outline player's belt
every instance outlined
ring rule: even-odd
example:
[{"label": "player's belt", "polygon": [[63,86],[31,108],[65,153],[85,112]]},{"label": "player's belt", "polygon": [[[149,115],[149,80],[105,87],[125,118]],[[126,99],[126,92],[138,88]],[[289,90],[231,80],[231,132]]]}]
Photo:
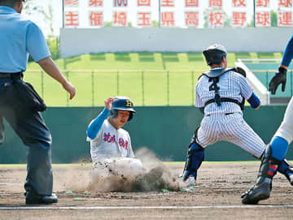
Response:
[{"label": "player's belt", "polygon": [[[241,107],[241,103],[237,100],[230,98],[220,98],[220,102],[231,102],[237,104]],[[215,99],[211,99],[206,102],[204,107],[205,107],[209,104],[216,102],[216,100]]]},{"label": "player's belt", "polygon": [[17,79],[21,79],[23,77],[23,73],[22,72],[12,73],[1,73],[0,71],[0,79],[6,79],[4,78],[8,79],[6,78]]}]

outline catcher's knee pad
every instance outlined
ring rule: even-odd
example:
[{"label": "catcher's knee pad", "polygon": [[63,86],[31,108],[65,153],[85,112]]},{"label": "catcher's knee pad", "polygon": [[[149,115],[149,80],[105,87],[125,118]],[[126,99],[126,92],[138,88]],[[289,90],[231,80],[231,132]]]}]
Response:
[{"label": "catcher's knee pad", "polygon": [[194,143],[189,146],[189,147],[186,160],[183,176],[183,180],[186,180],[189,176],[193,176],[196,180],[197,175],[197,171],[201,165],[203,160],[204,160],[204,148],[202,148],[199,144],[195,143]]}]

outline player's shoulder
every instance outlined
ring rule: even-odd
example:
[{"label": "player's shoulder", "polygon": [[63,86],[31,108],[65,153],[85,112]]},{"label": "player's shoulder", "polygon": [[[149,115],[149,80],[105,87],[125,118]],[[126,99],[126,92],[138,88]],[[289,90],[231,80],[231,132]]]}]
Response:
[{"label": "player's shoulder", "polygon": [[236,76],[246,78],[246,72],[243,68],[239,67],[231,67],[233,68],[229,68],[225,71],[229,72],[233,72],[231,73],[236,74]]},{"label": "player's shoulder", "polygon": [[225,74],[222,76],[229,78],[233,80],[233,79],[237,81],[241,81],[246,80],[246,77],[241,74],[240,74],[234,70],[233,69],[229,71]]}]

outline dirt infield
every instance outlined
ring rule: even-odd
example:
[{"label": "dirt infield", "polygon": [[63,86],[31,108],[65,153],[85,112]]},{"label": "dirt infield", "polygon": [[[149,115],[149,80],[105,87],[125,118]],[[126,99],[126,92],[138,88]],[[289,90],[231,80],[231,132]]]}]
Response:
[{"label": "dirt infield", "polygon": [[[23,185],[26,174],[26,166],[0,166],[0,219],[121,219],[234,219],[293,219],[293,188],[283,176],[279,174],[275,177],[272,191],[270,199],[263,201],[258,205],[241,205],[240,194],[249,188],[254,183],[259,164],[258,162],[232,163],[212,163],[204,162],[200,170],[196,187],[185,192],[180,191],[124,192],[88,192],[88,186],[90,179],[90,175],[92,168],[91,164],[53,165],[54,177],[54,190],[58,195],[59,199],[59,203],[51,205],[26,206],[24,203],[24,192]],[[183,164],[174,164],[166,163],[166,167],[176,176],[182,172]]]}]

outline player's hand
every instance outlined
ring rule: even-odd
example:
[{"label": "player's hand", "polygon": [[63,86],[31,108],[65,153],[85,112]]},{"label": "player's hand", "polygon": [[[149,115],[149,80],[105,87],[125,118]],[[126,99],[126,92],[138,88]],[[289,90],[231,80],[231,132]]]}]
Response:
[{"label": "player's hand", "polygon": [[70,100],[75,96],[76,92],[75,88],[70,82],[66,81],[67,82],[63,84],[63,88],[68,92],[70,96],[69,98]]},{"label": "player's hand", "polygon": [[105,100],[105,108],[108,108],[106,109],[111,110],[112,106],[112,102],[116,101],[115,100],[113,97],[109,97],[109,98]]},{"label": "player's hand", "polygon": [[269,84],[269,92],[270,90],[272,94],[276,94],[275,93],[279,85],[282,84],[282,92],[286,91],[285,90],[286,81],[286,77],[287,69],[283,68],[284,67],[279,67],[279,70],[271,80]]}]

